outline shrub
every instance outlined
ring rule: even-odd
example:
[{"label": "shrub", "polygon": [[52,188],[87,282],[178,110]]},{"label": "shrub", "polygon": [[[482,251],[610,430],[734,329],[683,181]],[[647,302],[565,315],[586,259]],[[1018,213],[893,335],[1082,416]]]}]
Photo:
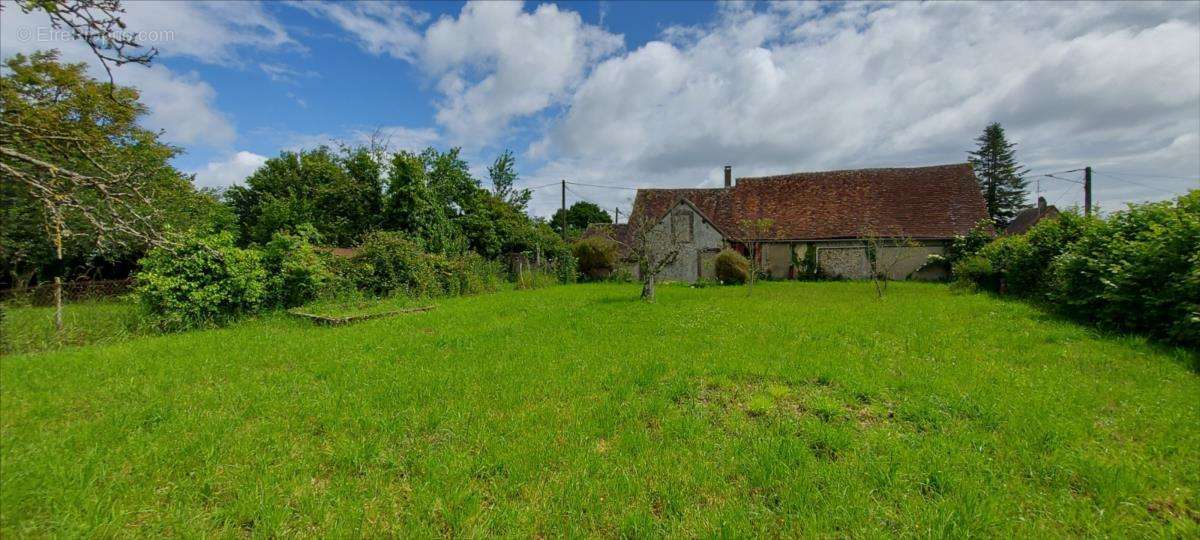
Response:
[{"label": "shrub", "polygon": [[601,237],[596,236],[580,240],[572,245],[572,253],[578,262],[578,272],[588,280],[602,280],[610,276],[616,266],[618,255],[618,246],[614,241]]},{"label": "shrub", "polygon": [[952,266],[956,263],[975,254],[992,240],[994,236],[994,228],[991,220],[986,218],[976,224],[966,235],[956,236],[947,251],[947,262]]},{"label": "shrub", "polygon": [[154,248],[141,262],[141,269],[137,274],[137,295],[150,323],[162,330],[172,331],[221,324],[242,315],[257,311],[268,297],[267,274],[262,265],[260,252],[235,247],[232,233],[223,233],[215,235],[187,237],[174,249]]},{"label": "shrub", "polygon": [[1050,268],[1055,259],[1060,255],[1072,244],[1080,239],[1087,227],[1094,225],[1096,220],[1071,212],[1060,214],[1057,218],[1043,220],[1039,222],[1023,235],[1026,244],[1021,251],[1014,253],[1005,272],[1005,279],[1009,292],[1018,295],[1045,298],[1051,279]]},{"label": "shrub", "polygon": [[[1070,245],[1079,239],[1094,220],[1074,213],[1064,213],[1055,218],[1040,221],[1025,234],[1000,237],[977,250],[975,254],[960,258],[954,268],[954,275],[961,280],[969,280],[981,288],[993,291],[1001,291],[1020,296],[1045,298],[1050,282],[1050,268],[1055,259]],[[983,265],[978,258],[986,260],[987,264]]]},{"label": "shrub", "polygon": [[987,290],[994,291],[999,290],[1000,278],[999,273],[994,270],[990,260],[983,255],[977,254],[961,259],[952,266],[953,275],[957,277],[957,283],[974,285]]},{"label": "shrub", "polygon": [[1200,345],[1200,190],[1195,190],[1173,201],[1134,205],[1085,230],[1081,238],[1069,247],[1052,265],[1052,285],[1048,296],[1067,314],[1113,328],[1144,332],[1190,346]]},{"label": "shrub", "polygon": [[629,265],[619,265],[614,269],[613,273],[609,276],[608,280],[612,282],[623,283],[630,283],[636,280]]},{"label": "shrub", "polygon": [[452,296],[476,294],[495,291],[503,280],[504,272],[502,264],[496,261],[490,261],[473,252],[467,252],[462,255],[447,256],[441,255],[427,255],[437,277],[440,293]]},{"label": "shrub", "polygon": [[[1021,260],[1029,256],[1029,244],[1027,238],[1022,235],[1000,237],[985,246],[974,255],[970,256],[965,260],[982,258],[989,263],[985,266],[978,266],[972,276],[976,284],[982,288],[995,292],[1007,292],[1009,272],[1014,266],[1020,266]],[[977,271],[985,268],[990,272],[983,275]],[[1015,289],[1021,290],[1023,284]]]},{"label": "shrub", "polygon": [[552,262],[554,273],[560,284],[568,284],[576,282],[578,278],[578,262],[576,258],[568,253],[561,255]]},{"label": "shrub", "polygon": [[383,295],[400,293],[412,296],[431,296],[442,292],[436,269],[428,256],[422,251],[421,246],[401,233],[377,231],[366,235],[354,260],[355,267],[351,273],[359,288],[376,295]]},{"label": "shrub", "polygon": [[271,240],[263,248],[262,263],[268,275],[268,304],[283,307],[293,307],[302,305],[323,296],[332,295],[338,288],[338,280],[328,264],[329,257],[315,251],[307,236],[299,234],[276,233]]},{"label": "shrub", "polygon": [[730,249],[724,249],[718,255],[715,261],[715,272],[718,280],[724,283],[744,283],[748,278],[750,270],[749,261],[739,253]]}]

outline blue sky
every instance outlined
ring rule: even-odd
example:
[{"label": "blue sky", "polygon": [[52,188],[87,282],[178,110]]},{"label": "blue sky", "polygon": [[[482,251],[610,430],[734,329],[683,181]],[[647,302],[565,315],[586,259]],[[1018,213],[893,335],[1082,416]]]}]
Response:
[{"label": "blue sky", "polygon": [[[140,88],[150,111],[144,123],[187,151],[176,165],[197,175],[197,184],[220,187],[239,181],[269,156],[336,140],[354,143],[379,130],[396,149],[459,146],[478,174],[505,147],[516,152],[524,184],[534,187],[564,178],[606,186],[716,186],[726,163],[745,176],[795,171],[962,162],[976,135],[992,120],[1004,123],[1023,163],[1038,173],[1095,166],[1096,200],[1111,210],[1126,202],[1162,199],[1200,186],[1200,3],[1100,3],[1066,4],[581,2],[543,3],[335,3],[315,2],[128,2],[126,21],[161,53],[152,67],[126,66],[116,70],[117,81]],[[58,47],[66,60],[96,63],[81,45],[45,34],[46,20],[5,3],[0,32],[2,55]],[[1053,202],[1067,207],[1082,200],[1077,185],[1044,177],[1030,186]],[[633,193],[625,189],[580,188],[569,196],[627,208]],[[553,210],[559,194],[549,189],[537,193],[532,209],[543,216]]]}]

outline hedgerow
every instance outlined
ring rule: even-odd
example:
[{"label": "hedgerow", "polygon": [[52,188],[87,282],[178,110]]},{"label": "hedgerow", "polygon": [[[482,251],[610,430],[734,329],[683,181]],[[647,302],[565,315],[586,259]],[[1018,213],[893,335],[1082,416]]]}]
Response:
[{"label": "hedgerow", "polygon": [[1052,281],[1048,298],[1068,315],[1118,329],[1143,332],[1190,346],[1200,346],[1200,190],[1195,190],[1173,201],[1134,205],[1089,229],[1054,261],[1050,272]]},{"label": "hedgerow", "polygon": [[1133,205],[1102,220],[1069,213],[1037,223],[1027,234],[1000,237],[954,263],[955,277],[983,289],[1039,300],[1068,316],[1114,329],[1141,332],[1186,345],[1200,345],[1200,189],[1171,201]]}]

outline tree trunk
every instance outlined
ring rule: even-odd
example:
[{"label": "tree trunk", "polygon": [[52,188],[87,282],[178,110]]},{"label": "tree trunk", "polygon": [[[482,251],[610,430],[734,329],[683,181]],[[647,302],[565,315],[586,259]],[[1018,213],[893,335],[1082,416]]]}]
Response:
[{"label": "tree trunk", "polygon": [[[62,285],[62,280],[60,275],[56,275],[54,283],[55,317],[54,319],[56,332],[61,334],[63,327]],[[56,228],[55,241],[57,264],[56,274],[62,272],[62,224],[61,219],[56,219]]]},{"label": "tree trunk", "polygon": [[55,276],[54,283],[54,290],[55,312],[54,320],[56,331],[61,333],[63,329],[63,317],[62,294],[62,281],[60,276]]},{"label": "tree trunk", "polygon": [[641,294],[641,299],[648,301],[653,301],[655,294],[654,277],[649,277],[643,280],[643,288]]}]

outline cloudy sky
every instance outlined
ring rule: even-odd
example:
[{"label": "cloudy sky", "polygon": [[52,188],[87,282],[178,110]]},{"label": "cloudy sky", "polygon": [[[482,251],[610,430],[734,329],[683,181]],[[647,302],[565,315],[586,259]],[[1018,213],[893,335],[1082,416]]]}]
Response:
[{"label": "cloudy sky", "polygon": [[[118,83],[138,87],[150,111],[144,123],[187,151],[176,164],[205,186],[229,186],[281,151],[384,134],[394,148],[460,147],[478,174],[504,148],[516,152],[523,184],[533,188],[565,179],[612,188],[573,186],[567,201],[585,199],[628,210],[633,186],[717,186],[725,163],[739,176],[817,170],[962,162],[985,124],[1000,121],[1018,146],[1018,158],[1037,174],[1093,166],[1096,200],[1107,210],[1131,201],[1163,199],[1200,186],[1200,2],[1148,3],[771,3],[505,3],[127,2],[125,21],[161,54],[151,67],[127,66],[114,70]],[[5,3],[0,21],[0,54],[58,48],[67,60],[95,63],[86,49],[48,29],[46,18]],[[1083,201],[1080,185],[1044,176],[1030,183],[1052,202],[1066,207]],[[556,186],[537,190],[533,210],[545,216],[559,203]],[[1079,180],[1080,172],[1054,175]]]}]

